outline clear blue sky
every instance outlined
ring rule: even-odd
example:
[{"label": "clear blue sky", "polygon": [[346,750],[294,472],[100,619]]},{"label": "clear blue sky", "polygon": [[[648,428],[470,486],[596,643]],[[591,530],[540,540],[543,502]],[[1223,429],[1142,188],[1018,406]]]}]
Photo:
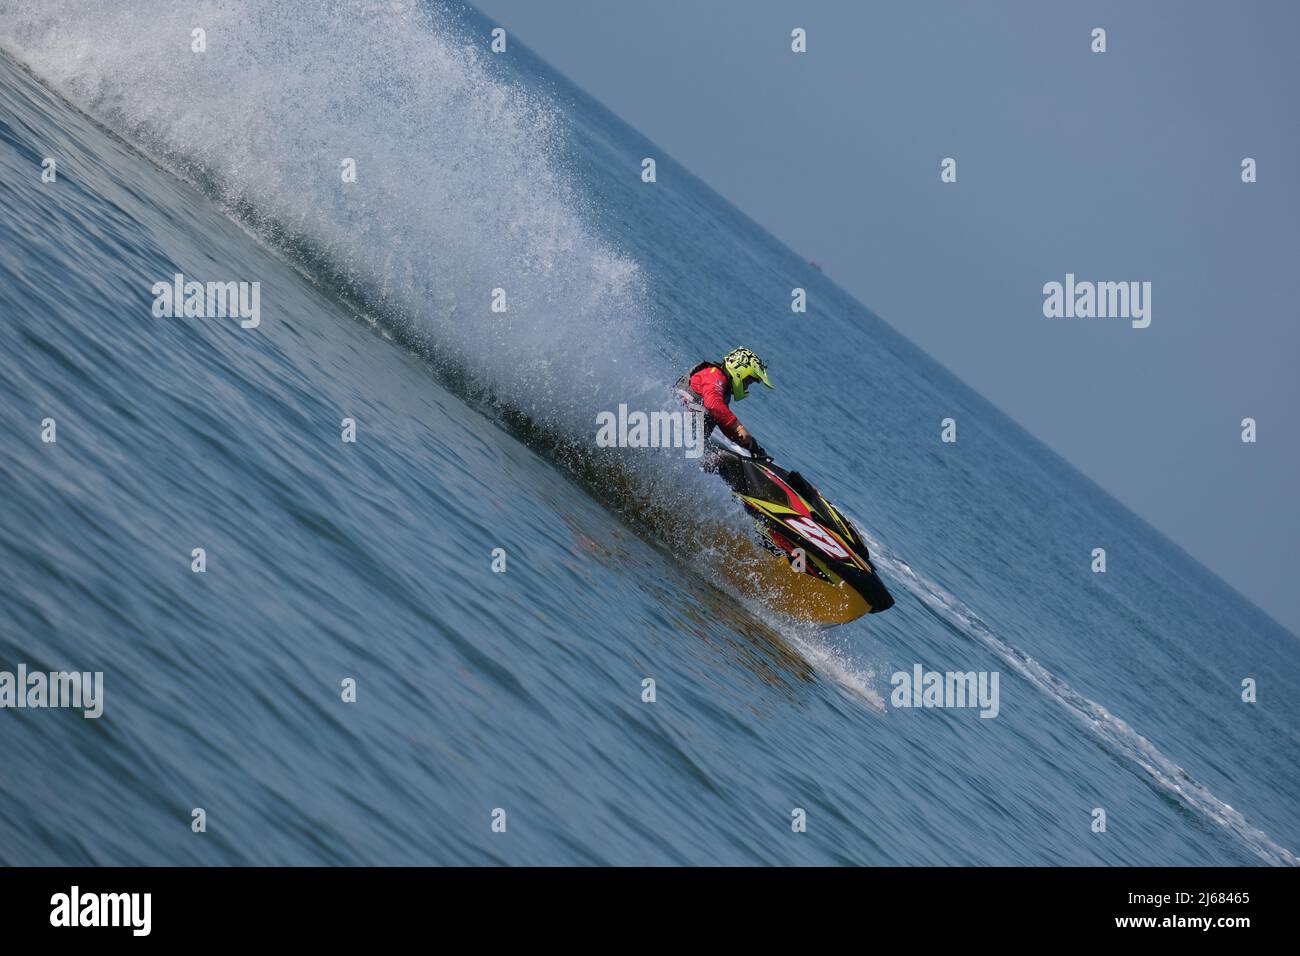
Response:
[{"label": "clear blue sky", "polygon": [[[1300,587],[1294,581],[1300,550],[1297,358],[1300,354],[1300,182],[1289,167],[1299,156],[1300,2],[897,2],[738,0],[479,0],[477,7],[793,248],[822,264],[829,276],[1294,632],[1300,631]],[[1141,331],[1122,321],[1045,319],[1042,285],[1071,271],[1081,279],[1152,281],[1153,324]],[[1259,422],[1259,443],[1242,444],[1239,422],[1248,415]],[[958,183],[941,184],[938,165],[945,156],[958,160]],[[1239,164],[1247,155],[1258,161],[1259,182],[1242,184]],[[790,53],[790,30],[808,30],[808,54]],[[1107,29],[1108,53],[1089,52],[1093,27]]]}]

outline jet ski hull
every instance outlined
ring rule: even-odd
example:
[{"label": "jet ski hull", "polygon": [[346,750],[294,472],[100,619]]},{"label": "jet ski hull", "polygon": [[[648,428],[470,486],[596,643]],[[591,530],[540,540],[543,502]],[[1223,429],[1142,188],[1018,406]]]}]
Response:
[{"label": "jet ski hull", "polygon": [[846,623],[868,614],[888,610],[895,602],[878,575],[861,536],[849,521],[797,472],[788,472],[770,462],[762,462],[725,452],[719,457],[719,472],[754,520],[757,547],[733,551],[737,556],[727,574],[740,588],[756,590],[773,609],[802,621],[826,626]]}]

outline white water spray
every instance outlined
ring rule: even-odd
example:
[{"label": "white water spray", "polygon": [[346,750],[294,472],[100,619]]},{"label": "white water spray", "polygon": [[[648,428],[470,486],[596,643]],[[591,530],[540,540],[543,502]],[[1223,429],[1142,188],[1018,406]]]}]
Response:
[{"label": "white water spray", "polygon": [[[640,267],[598,236],[565,172],[563,119],[543,92],[502,76],[483,37],[467,36],[450,15],[409,0],[348,0],[315,6],[245,0],[176,4],[160,0],[0,0],[0,44],[65,97],[222,203],[242,222],[315,276],[324,274],[420,341],[433,360],[546,428],[590,441],[594,412],[662,390],[674,372],[655,368]],[[343,181],[341,163],[355,160],[356,181]],[[501,289],[507,311],[492,312],[493,291]],[[203,30],[205,51],[192,49],[195,29]]]}]

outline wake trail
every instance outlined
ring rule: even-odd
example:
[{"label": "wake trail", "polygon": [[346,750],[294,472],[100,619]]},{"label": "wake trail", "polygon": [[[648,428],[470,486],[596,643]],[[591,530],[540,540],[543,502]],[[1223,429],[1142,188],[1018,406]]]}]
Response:
[{"label": "wake trail", "polygon": [[1143,771],[1156,791],[1173,797],[1194,814],[1220,827],[1270,865],[1300,866],[1300,858],[1252,825],[1239,812],[1221,800],[1122,719],[1068,685],[1041,664],[998,636],[964,603],[918,572],[864,531],[874,561],[937,614],[960,631],[978,641],[1027,682],[1058,705],[1093,734],[1107,750]]}]

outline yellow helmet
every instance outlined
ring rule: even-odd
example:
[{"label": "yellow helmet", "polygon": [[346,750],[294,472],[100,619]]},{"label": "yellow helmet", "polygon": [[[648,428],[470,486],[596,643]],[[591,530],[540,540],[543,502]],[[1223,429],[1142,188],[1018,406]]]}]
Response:
[{"label": "yellow helmet", "polygon": [[749,381],[759,381],[769,388],[773,388],[768,376],[765,365],[757,355],[747,348],[740,347],[735,349],[726,356],[723,363],[731,381],[733,397],[739,400],[744,399],[747,394],[746,386]]}]

